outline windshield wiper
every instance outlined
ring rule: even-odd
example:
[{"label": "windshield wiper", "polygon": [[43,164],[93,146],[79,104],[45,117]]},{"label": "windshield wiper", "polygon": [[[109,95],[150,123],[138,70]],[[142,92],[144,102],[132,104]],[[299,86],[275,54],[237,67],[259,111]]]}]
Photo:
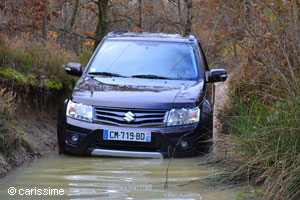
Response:
[{"label": "windshield wiper", "polygon": [[173,79],[171,78],[161,76],[153,75],[134,75],[131,77],[135,78],[139,78],[154,79]]},{"label": "windshield wiper", "polygon": [[113,77],[127,77],[116,73],[104,72],[90,72],[87,74],[92,75],[99,75]]}]

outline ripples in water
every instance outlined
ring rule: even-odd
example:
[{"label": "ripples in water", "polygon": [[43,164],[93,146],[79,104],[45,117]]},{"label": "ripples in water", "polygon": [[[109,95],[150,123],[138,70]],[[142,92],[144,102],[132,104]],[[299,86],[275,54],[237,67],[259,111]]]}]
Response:
[{"label": "ripples in water", "polygon": [[19,195],[10,196],[7,191],[10,186],[19,189],[33,188],[44,189],[52,188],[64,190],[64,196],[30,196],[26,199],[73,199],[80,200],[111,199],[192,199],[208,200],[221,199],[219,200],[234,199],[237,195],[239,189],[231,189],[223,190],[219,188],[209,187],[197,181],[212,174],[213,170],[199,166],[200,158],[174,159],[171,164],[168,176],[168,189],[164,189],[166,169],[170,159],[143,159],[109,158],[81,157],[52,155],[35,161],[28,166],[20,168],[14,171],[6,177],[0,180],[0,192],[1,200],[10,199],[25,199],[27,197]]}]

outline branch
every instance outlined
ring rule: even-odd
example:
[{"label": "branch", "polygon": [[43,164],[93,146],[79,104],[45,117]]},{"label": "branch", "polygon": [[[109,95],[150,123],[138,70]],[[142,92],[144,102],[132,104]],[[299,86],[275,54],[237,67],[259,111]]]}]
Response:
[{"label": "branch", "polygon": [[120,17],[122,17],[129,20],[130,22],[136,26],[138,26],[138,24],[130,17],[126,15],[117,14],[113,14]]},{"label": "branch", "polygon": [[173,6],[177,6],[176,1],[174,0],[169,0],[167,1],[173,5]]},{"label": "branch", "polygon": [[59,28],[59,30],[64,32],[68,34],[72,34],[80,37],[83,37],[94,40],[95,41],[99,41],[99,39],[91,35],[87,34],[81,34],[74,31],[67,30],[63,28]]},{"label": "branch", "polygon": [[107,24],[119,22],[125,22],[126,20],[121,19],[118,19],[114,20],[105,22],[107,23]]},{"label": "branch", "polygon": [[98,6],[99,2],[100,1],[92,0],[88,0],[87,3],[91,3],[89,2],[97,4]]}]

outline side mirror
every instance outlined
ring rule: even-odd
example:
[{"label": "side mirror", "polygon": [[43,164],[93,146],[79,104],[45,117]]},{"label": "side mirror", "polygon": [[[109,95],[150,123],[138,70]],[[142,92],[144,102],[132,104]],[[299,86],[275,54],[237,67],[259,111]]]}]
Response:
[{"label": "side mirror", "polygon": [[208,77],[208,82],[212,83],[217,82],[221,82],[226,81],[227,77],[228,77],[227,72],[225,69],[214,69],[210,70]]},{"label": "side mirror", "polygon": [[72,62],[66,65],[68,66],[65,67],[65,71],[70,75],[76,76],[80,77],[82,74],[82,65],[79,63],[74,63]]}]

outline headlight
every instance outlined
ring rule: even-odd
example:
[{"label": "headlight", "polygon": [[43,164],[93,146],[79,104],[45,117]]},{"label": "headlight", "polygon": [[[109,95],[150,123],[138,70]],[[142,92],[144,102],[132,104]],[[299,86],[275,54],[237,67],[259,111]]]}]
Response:
[{"label": "headlight", "polygon": [[182,125],[190,124],[199,122],[200,116],[200,109],[197,107],[190,109],[183,109],[185,108],[179,109],[172,109],[169,113],[168,119],[167,122],[167,126],[171,126]]},{"label": "headlight", "polygon": [[66,115],[69,117],[76,119],[92,122],[92,106],[87,105],[79,103],[75,103],[70,100],[69,101],[67,107]]}]

